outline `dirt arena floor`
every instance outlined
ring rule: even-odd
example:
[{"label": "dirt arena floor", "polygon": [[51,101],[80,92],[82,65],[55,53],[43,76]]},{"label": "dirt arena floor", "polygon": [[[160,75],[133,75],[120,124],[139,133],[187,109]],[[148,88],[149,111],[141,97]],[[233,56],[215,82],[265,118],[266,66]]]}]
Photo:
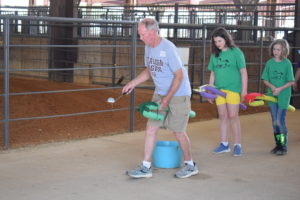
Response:
[{"label": "dirt arena floor", "polygon": [[[88,114],[76,116],[45,119],[23,120],[10,122],[9,127],[9,147],[13,148],[29,146],[40,144],[97,137],[122,133],[129,131],[129,111],[116,111],[114,112],[102,112],[94,114]],[[115,89],[113,90],[103,90],[60,93],[40,94],[26,95],[10,96],[10,105],[9,107],[10,119],[35,117],[97,111],[105,110],[113,108],[125,108],[129,106],[129,95],[122,98],[113,105],[106,102],[108,97],[117,97],[121,94],[121,89]],[[52,82],[47,80],[17,77],[11,77],[10,82],[10,93],[19,93],[62,90],[81,89],[96,87],[102,86],[87,86],[65,83]],[[194,122],[217,118],[217,113],[215,105],[204,103],[200,103],[199,95],[193,95],[192,104],[192,109],[197,113],[196,117],[189,121]],[[136,94],[136,106],[144,102],[151,101],[152,91],[147,90],[137,89]],[[146,119],[136,112],[135,115],[134,127],[135,131],[145,129]],[[266,107],[250,107],[245,111],[241,111],[241,115],[268,111]],[[1,134],[0,139],[1,144],[3,144],[3,134]],[[3,98],[1,98],[0,105],[3,109]],[[1,88],[3,91],[3,81],[1,78]],[[2,133],[3,129],[3,122],[0,127]],[[3,120],[3,111],[0,116]]]},{"label": "dirt arena floor", "polygon": [[[132,179],[126,175],[125,171],[136,167],[142,159],[143,151],[144,131],[119,134],[87,139],[37,145],[25,148],[10,149],[6,151],[0,151],[0,189],[1,199],[16,200],[93,200],[97,199],[104,200],[169,200],[180,200],[184,199],[207,200],[299,200],[300,194],[300,136],[299,127],[300,111],[287,113],[287,125],[289,129],[289,153],[284,156],[276,156],[269,153],[270,149],[274,147],[270,116],[268,112],[241,116],[242,136],[242,143],[244,154],[240,157],[235,157],[228,153],[218,155],[211,153],[219,141],[218,119],[215,119],[189,123],[188,132],[191,141],[193,157],[199,168],[199,174],[186,179],[179,179],[173,177],[178,168],[170,169],[153,168],[153,177],[148,179]],[[174,136],[169,131],[161,130],[158,136],[158,140],[174,140]],[[229,139],[232,146],[232,134]]]}]

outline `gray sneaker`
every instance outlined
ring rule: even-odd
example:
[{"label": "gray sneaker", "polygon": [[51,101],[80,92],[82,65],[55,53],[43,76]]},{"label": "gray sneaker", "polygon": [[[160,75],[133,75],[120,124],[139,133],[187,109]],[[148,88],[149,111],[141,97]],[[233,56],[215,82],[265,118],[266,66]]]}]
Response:
[{"label": "gray sneaker", "polygon": [[185,165],[185,166],[181,168],[178,172],[176,172],[175,176],[178,178],[185,178],[195,175],[199,173],[198,169],[196,165],[196,163],[194,163],[194,166],[186,164]]},{"label": "gray sneaker", "polygon": [[152,169],[150,168],[148,168],[144,166],[141,164],[142,165],[138,165],[140,166],[134,170],[127,171],[127,175],[134,178],[148,178],[152,177]]}]

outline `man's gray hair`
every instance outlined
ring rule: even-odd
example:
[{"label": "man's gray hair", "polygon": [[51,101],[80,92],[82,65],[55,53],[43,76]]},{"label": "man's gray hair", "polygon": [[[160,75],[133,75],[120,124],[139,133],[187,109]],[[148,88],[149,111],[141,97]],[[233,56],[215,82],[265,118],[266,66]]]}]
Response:
[{"label": "man's gray hair", "polygon": [[148,32],[149,31],[153,29],[157,31],[158,33],[159,31],[159,27],[158,23],[155,19],[149,18],[145,18],[138,23],[142,24],[145,25],[145,26]]}]

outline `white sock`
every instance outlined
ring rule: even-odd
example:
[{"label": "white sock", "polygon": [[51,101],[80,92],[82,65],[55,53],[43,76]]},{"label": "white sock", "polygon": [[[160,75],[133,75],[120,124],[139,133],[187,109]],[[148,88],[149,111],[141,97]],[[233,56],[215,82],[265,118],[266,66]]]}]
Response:
[{"label": "white sock", "polygon": [[228,146],[229,143],[227,142],[223,142],[221,143],[225,146]]},{"label": "white sock", "polygon": [[144,166],[148,168],[152,167],[151,166],[151,162],[145,161],[142,162],[143,166]]},{"label": "white sock", "polygon": [[234,146],[239,145],[237,146],[241,147],[241,144],[235,143]]},{"label": "white sock", "polygon": [[189,161],[184,161],[184,163],[189,165],[194,166],[194,164],[193,160]]}]

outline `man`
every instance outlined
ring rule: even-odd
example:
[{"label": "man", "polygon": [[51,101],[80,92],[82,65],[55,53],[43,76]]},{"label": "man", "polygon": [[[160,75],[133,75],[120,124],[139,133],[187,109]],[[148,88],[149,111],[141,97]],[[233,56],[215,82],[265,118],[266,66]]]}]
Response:
[{"label": "man", "polygon": [[144,148],[144,159],[141,164],[137,169],[128,171],[128,175],[135,178],[152,177],[151,161],[153,151],[155,147],[157,133],[160,127],[164,127],[172,130],[182,150],[185,166],[175,174],[176,177],[181,178],[189,177],[198,173],[198,169],[192,158],[190,142],[186,132],[191,105],[190,101],[191,89],[186,69],[183,66],[176,49],[175,45],[168,40],[159,36],[159,29],[158,22],[153,19],[145,18],[138,25],[138,34],[140,35],[140,39],[145,43],[145,51],[144,60],[146,68],[134,79],[127,83],[122,90],[123,93],[130,93],[136,86],[152,77],[155,85],[155,91],[152,100],[160,104],[160,111],[166,113],[164,112],[167,107],[170,109],[164,121],[158,121],[149,119],[147,123]]}]

